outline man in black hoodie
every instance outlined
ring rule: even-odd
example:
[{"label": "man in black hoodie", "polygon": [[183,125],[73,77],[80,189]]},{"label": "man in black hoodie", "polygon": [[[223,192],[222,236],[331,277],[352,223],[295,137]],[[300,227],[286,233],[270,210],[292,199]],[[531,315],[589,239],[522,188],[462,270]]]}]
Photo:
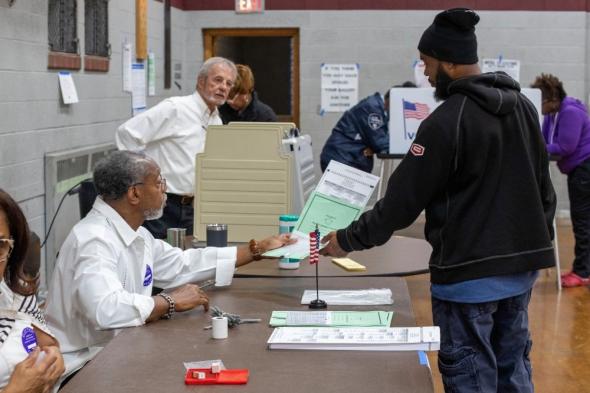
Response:
[{"label": "man in black hoodie", "polygon": [[478,64],[475,30],[479,17],[473,10],[458,8],[439,13],[423,35],[418,46],[421,58],[426,65],[425,74],[435,89],[435,97],[445,101],[422,123],[408,153],[389,180],[386,196],[347,228],[329,234],[321,240],[328,243],[322,251],[324,255],[342,256],[353,250],[361,250],[384,244],[395,231],[410,225],[422,210],[426,211],[425,237],[433,247],[430,263],[433,320],[441,329],[439,364],[446,392],[533,392],[529,355],[531,343],[528,327],[528,304],[538,269],[554,266],[552,222],[555,210],[555,196],[548,172],[548,159],[534,106],[520,91],[520,85],[503,72],[481,74]]}]

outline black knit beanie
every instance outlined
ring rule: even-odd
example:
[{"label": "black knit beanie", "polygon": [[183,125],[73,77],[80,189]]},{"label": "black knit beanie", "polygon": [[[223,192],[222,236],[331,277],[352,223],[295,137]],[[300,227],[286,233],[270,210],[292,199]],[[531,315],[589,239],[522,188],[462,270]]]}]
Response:
[{"label": "black knit beanie", "polygon": [[436,15],[434,21],[424,32],[420,40],[418,47],[420,52],[441,61],[445,61],[457,64],[473,64],[478,62],[477,49],[477,40],[475,34],[475,26],[479,21],[479,17],[473,10],[465,8],[454,8],[442,12]]}]

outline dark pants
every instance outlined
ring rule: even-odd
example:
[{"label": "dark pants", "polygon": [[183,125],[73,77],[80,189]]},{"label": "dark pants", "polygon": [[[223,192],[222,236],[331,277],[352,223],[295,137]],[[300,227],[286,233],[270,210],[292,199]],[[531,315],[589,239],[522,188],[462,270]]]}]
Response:
[{"label": "dark pants", "polygon": [[575,240],[575,257],[573,265],[573,271],[578,275],[585,278],[590,276],[590,160],[586,160],[572,171],[568,175],[568,190],[570,202],[570,210],[573,229]]},{"label": "dark pants", "polygon": [[495,392],[508,393],[533,393],[533,388],[529,355],[532,343],[528,327],[528,308],[531,292],[530,290],[524,294],[496,301],[474,304],[449,302],[432,298],[433,323],[441,328],[441,345],[438,357],[438,363],[446,393],[470,393],[474,392],[491,393]]},{"label": "dark pants", "polygon": [[181,196],[173,194],[167,194],[167,198],[166,205],[163,212],[163,216],[159,219],[146,221],[142,224],[156,239],[167,239],[167,228],[186,228],[186,235],[193,235],[193,222],[194,212],[192,200],[189,201],[183,200]]}]

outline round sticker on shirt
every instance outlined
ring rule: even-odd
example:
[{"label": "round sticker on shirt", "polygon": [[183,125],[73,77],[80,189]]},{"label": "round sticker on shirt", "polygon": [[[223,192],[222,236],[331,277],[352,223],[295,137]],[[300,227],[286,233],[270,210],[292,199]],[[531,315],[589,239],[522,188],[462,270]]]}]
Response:
[{"label": "round sticker on shirt", "polygon": [[149,265],[146,264],[146,273],[144,278],[143,285],[144,287],[149,286],[152,282],[152,271]]},{"label": "round sticker on shirt", "polygon": [[384,122],[382,116],[376,113],[370,113],[368,117],[368,123],[370,127],[372,130],[376,130],[383,126]]},{"label": "round sticker on shirt", "polygon": [[35,333],[33,329],[29,327],[26,327],[22,332],[22,337],[21,335],[22,343],[24,348],[27,353],[31,353],[37,346],[37,338]]}]

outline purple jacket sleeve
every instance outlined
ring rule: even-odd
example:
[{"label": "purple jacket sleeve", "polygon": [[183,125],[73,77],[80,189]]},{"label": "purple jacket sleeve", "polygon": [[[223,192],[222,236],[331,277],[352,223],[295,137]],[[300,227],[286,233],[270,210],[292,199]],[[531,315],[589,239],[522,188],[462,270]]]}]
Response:
[{"label": "purple jacket sleeve", "polygon": [[553,143],[547,145],[547,149],[550,154],[554,154],[562,156],[567,156],[572,154],[578,145],[586,115],[584,112],[573,109],[567,108],[565,110],[559,113],[556,134],[558,135],[553,139]]}]

